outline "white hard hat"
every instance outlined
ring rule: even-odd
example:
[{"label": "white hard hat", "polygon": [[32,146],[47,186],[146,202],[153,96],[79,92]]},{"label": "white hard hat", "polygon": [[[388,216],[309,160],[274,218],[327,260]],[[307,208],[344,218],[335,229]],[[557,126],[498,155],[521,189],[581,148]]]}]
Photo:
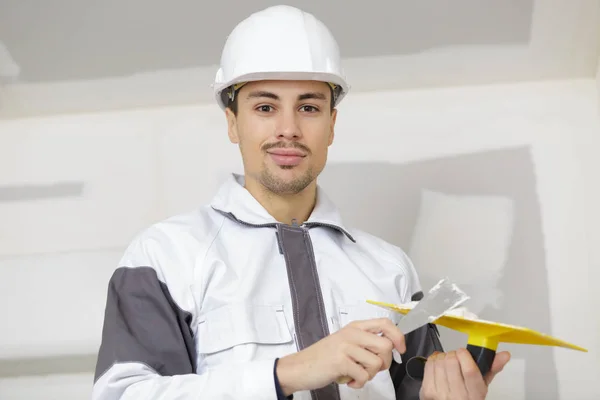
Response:
[{"label": "white hard hat", "polygon": [[333,35],[325,25],[311,14],[290,6],[279,5],[267,8],[251,15],[237,25],[228,37],[222,52],[220,67],[216,74],[213,86],[215,97],[219,105],[224,109],[240,85],[246,82],[261,80],[316,80],[329,83],[334,90],[336,106],[349,90],[342,68],[339,47]]}]

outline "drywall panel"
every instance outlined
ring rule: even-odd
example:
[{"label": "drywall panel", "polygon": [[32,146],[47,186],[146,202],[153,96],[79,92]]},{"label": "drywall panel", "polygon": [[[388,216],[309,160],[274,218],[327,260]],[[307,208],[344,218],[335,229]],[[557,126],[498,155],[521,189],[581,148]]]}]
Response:
[{"label": "drywall panel", "polygon": [[52,252],[75,251],[85,249],[109,248],[126,244],[137,231],[152,221],[156,214],[157,173],[155,144],[151,126],[133,118],[109,118],[98,116],[60,117],[7,123],[3,127],[2,144],[0,148],[0,248],[0,256]]},{"label": "drywall panel", "polygon": [[3,368],[2,361],[14,359],[96,354],[100,342],[108,280],[116,267],[124,249],[116,248],[108,251],[98,251],[50,254],[5,258],[0,258],[0,292],[4,300],[0,302],[0,314],[3,320],[3,329],[0,329],[0,377]]},{"label": "drywall panel", "polygon": [[11,378],[0,378],[0,397],[4,400],[81,400],[90,398],[93,379],[93,374],[87,373],[82,374],[53,375]]}]

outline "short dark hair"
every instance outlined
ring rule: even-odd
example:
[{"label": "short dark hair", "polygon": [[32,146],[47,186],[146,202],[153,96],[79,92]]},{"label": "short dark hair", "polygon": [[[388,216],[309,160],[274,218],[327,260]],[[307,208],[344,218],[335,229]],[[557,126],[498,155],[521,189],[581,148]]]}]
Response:
[{"label": "short dark hair", "polygon": [[[233,100],[230,100],[229,94],[232,87],[230,87],[223,90],[221,94],[222,99],[227,108],[229,108],[234,115],[237,116],[238,110],[238,94],[241,89],[242,88],[238,88],[235,93]],[[331,99],[330,100],[330,108],[332,113],[335,108],[336,99],[339,95],[341,88],[339,85],[335,89],[330,86]]]}]

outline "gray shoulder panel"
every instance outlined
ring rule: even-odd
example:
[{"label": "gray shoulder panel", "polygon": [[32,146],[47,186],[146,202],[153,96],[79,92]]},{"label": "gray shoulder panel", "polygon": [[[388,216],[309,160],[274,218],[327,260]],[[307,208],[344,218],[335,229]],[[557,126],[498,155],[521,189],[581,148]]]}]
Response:
[{"label": "gray shoulder panel", "polygon": [[116,270],[110,279],[102,333],[102,339],[96,366],[94,383],[115,363],[130,362],[145,363],[162,376],[192,373],[196,373],[196,355],[193,334],[190,327],[192,315],[179,307],[174,301],[166,285],[158,279],[156,272],[152,267],[123,268]]}]

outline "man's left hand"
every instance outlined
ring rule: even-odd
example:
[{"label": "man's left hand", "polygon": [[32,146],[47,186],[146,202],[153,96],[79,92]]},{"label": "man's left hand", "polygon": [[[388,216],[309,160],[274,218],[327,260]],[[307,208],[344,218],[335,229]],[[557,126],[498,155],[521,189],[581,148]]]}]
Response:
[{"label": "man's left hand", "polygon": [[481,400],[486,398],[489,386],[496,375],[501,372],[510,359],[510,352],[500,352],[496,354],[491,368],[484,378],[479,370],[471,354],[465,349],[460,349],[446,353],[436,352],[429,357],[425,365],[425,370],[420,395],[420,400],[458,399],[463,400]]}]

